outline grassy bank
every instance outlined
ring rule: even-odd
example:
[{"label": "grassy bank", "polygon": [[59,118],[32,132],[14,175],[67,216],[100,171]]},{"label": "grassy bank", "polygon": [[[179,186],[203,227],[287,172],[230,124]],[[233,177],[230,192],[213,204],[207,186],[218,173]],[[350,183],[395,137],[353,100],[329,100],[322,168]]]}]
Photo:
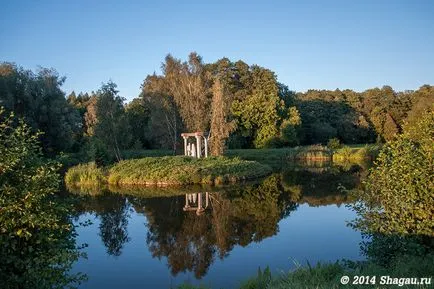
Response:
[{"label": "grassy bank", "polygon": [[93,161],[89,163],[76,165],[68,169],[65,175],[65,183],[69,185],[80,185],[82,186],[99,185],[107,182],[107,169],[97,167]]},{"label": "grassy bank", "polygon": [[238,157],[242,159],[254,161],[269,165],[274,169],[280,169],[288,164],[286,163],[296,161],[298,162],[327,161],[344,162],[358,162],[365,160],[374,159],[378,153],[379,147],[376,145],[357,145],[345,146],[336,150],[329,149],[328,147],[320,145],[312,145],[308,146],[302,146],[290,148],[266,149],[246,149],[228,150],[225,155],[231,157]]},{"label": "grassy bank", "polygon": [[325,146],[317,145],[313,145],[309,146],[302,146],[290,148],[264,149],[244,149],[228,150],[226,153],[227,156],[233,157],[237,156],[243,159],[252,160],[260,162],[283,161],[303,159],[326,159],[331,158],[332,151]]},{"label": "grassy bank", "polygon": [[[294,289],[307,289],[305,288],[324,289],[353,288],[425,288],[433,288],[433,273],[432,262],[434,262],[434,255],[430,255],[421,257],[407,256],[403,256],[396,260],[392,266],[385,267],[377,265],[372,262],[349,262],[351,261],[322,264],[319,263],[315,266],[299,266],[293,271],[286,273],[272,273],[267,267],[264,271],[259,269],[256,276],[240,282],[237,288],[242,289],[285,289],[289,288]],[[425,278],[431,278],[431,285],[414,285],[405,284],[404,278]],[[203,289],[207,288],[212,289],[212,287],[205,285],[195,286],[187,284],[181,284],[177,289]],[[389,276],[391,284],[380,286],[381,276]],[[356,276],[362,276],[359,280],[365,282],[359,285],[352,285]],[[341,284],[341,279],[344,275],[349,277],[349,284]],[[370,276],[369,281],[365,277]],[[375,275],[375,280],[371,278]]]},{"label": "grassy bank", "polygon": [[258,178],[265,176],[271,173],[271,168],[266,165],[251,161],[242,160],[238,158],[216,157],[212,157],[204,159],[197,159],[181,156],[176,156],[172,157],[151,157],[139,159],[125,160],[120,162],[109,168],[102,169],[96,167],[94,163],[75,166],[69,169],[65,176],[65,181],[68,186],[91,185],[96,185],[105,183],[122,186],[131,185],[154,185],[163,186],[180,185],[201,184],[216,185],[241,182]]}]

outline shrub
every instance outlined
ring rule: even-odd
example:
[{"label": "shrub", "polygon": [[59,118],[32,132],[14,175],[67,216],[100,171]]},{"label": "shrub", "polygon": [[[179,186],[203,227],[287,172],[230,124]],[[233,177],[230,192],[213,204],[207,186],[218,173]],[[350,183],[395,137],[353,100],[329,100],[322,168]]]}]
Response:
[{"label": "shrub", "polygon": [[342,145],[341,144],[338,138],[333,138],[329,139],[329,140],[327,144],[327,147],[332,150],[336,150],[340,148],[341,148]]},{"label": "shrub", "polygon": [[58,164],[48,161],[42,157],[37,135],[32,134],[30,127],[21,120],[17,123],[12,114],[4,118],[2,109],[0,108],[0,249],[0,273],[1,287],[6,289],[13,288],[64,288],[83,279],[78,275],[69,273],[70,268],[80,255],[76,248],[74,227],[68,216],[71,212],[69,206],[59,200],[55,193],[59,190],[60,179],[57,172]]},{"label": "shrub", "polygon": [[361,202],[354,206],[359,216],[354,225],[366,232],[423,235],[434,236],[433,228],[434,224],[432,217],[434,205],[434,200],[432,196],[434,185],[433,181],[434,169],[433,165],[434,147],[434,111],[424,115],[414,127],[410,127],[396,139],[388,143],[381,151],[376,162],[367,179],[365,192],[360,197]]}]

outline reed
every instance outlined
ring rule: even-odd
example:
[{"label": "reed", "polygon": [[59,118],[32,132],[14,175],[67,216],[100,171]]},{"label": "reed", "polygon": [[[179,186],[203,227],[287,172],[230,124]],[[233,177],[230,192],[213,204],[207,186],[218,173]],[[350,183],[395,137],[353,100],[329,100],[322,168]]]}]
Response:
[{"label": "reed", "polygon": [[96,166],[95,162],[89,162],[91,163],[81,164],[69,168],[65,175],[65,183],[70,186],[77,185],[81,186],[82,185],[99,185],[107,182],[106,171],[102,168]]}]

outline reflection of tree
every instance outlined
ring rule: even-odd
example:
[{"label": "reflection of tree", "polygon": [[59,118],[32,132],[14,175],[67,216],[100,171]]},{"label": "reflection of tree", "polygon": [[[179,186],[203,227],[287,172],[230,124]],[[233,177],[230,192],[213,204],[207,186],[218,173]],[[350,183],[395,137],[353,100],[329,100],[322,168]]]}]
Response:
[{"label": "reflection of tree", "polygon": [[296,208],[295,204],[291,202],[282,194],[283,190],[279,175],[273,175],[264,180],[261,184],[254,186],[249,186],[241,190],[228,193],[236,197],[232,199],[233,215],[234,220],[231,225],[237,227],[233,228],[237,238],[236,243],[245,246],[253,241],[257,242],[265,238],[276,234],[278,229],[277,224],[280,218]]},{"label": "reflection of tree", "polygon": [[99,235],[107,250],[108,254],[116,256],[119,256],[125,243],[129,242],[128,232],[127,230],[130,206],[125,197],[116,194],[102,193],[103,194],[92,197],[84,197],[82,202],[81,202],[76,206],[77,211],[82,211],[93,212],[100,219],[100,223],[99,227],[100,231]]},{"label": "reflection of tree", "polygon": [[279,176],[272,176],[261,183],[219,193],[210,193],[210,203],[212,208],[199,215],[188,211],[184,212],[185,197],[143,199],[139,198],[130,198],[131,202],[137,211],[142,211],[147,215],[149,229],[146,241],[154,257],[166,257],[173,274],[185,271],[193,271],[197,278],[204,276],[217,253],[220,258],[226,257],[236,244],[245,246],[254,241],[259,241],[278,232],[277,222],[295,208],[295,204],[282,197],[282,189]]},{"label": "reflection of tree", "polygon": [[102,212],[99,216],[101,221],[99,226],[100,230],[100,235],[103,242],[107,249],[107,253],[115,256],[119,256],[125,243],[129,241],[128,233],[127,229],[129,214],[128,210],[130,205],[125,201],[125,198],[119,198],[118,202],[113,204],[113,206],[107,211]]},{"label": "reflection of tree", "polygon": [[346,169],[337,166],[325,168],[320,172],[313,171],[309,169],[301,168],[292,168],[283,172],[282,175],[282,184],[286,192],[290,194],[292,200],[298,203],[307,203],[312,206],[317,206],[333,204],[341,204],[350,202],[351,198],[347,194],[343,193],[341,188],[348,190],[356,188],[360,186],[360,181],[365,175],[365,171],[358,166],[353,166]]},{"label": "reflection of tree", "polygon": [[310,205],[339,204],[349,202],[348,197],[340,192],[338,187],[343,186],[349,189],[359,186],[363,171],[356,167],[345,170],[334,166],[317,170],[294,169],[270,176],[259,183],[236,187],[223,188],[221,192],[208,193],[209,198],[207,207],[206,193],[201,193],[203,210],[197,210],[199,195],[197,191],[178,196],[146,198],[138,194],[129,194],[128,202],[121,196],[114,194],[103,194],[89,199],[81,210],[92,211],[101,218],[100,234],[109,254],[120,255],[123,243],[128,242],[127,227],[129,203],[133,206],[136,212],[146,214],[148,230],[146,242],[153,257],[166,258],[171,271],[175,275],[180,272],[192,271],[198,279],[205,275],[209,267],[216,258],[226,258],[235,245],[246,246],[252,242],[259,242],[265,238],[275,235],[278,231],[278,221],[287,217],[298,207],[297,203],[306,203]]}]

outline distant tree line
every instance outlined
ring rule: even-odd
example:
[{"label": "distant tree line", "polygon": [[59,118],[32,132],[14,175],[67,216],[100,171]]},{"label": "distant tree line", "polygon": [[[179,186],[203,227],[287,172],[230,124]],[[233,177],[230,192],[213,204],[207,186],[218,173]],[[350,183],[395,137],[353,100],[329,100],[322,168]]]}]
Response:
[{"label": "distant tree line", "polygon": [[61,88],[65,79],[54,70],[41,68],[35,73],[11,63],[0,63],[0,105],[22,117],[32,127],[43,132],[41,139],[44,152],[50,154],[85,151],[89,158],[102,162],[110,158],[117,160],[122,159],[121,151],[127,149],[171,149],[175,151],[180,148],[180,136],[181,132],[210,131],[211,150],[214,155],[222,154],[225,148],[264,148],[326,143],[332,138],[346,144],[384,142],[395,138],[406,122],[413,123],[423,111],[429,110],[434,100],[434,86],[425,85],[414,91],[397,92],[388,86],[357,92],[350,90],[310,90],[304,93],[296,93],[277,81],[277,76],[271,70],[255,65],[249,65],[242,61],[233,62],[225,57],[213,63],[205,63],[197,53],[191,53],[186,62],[168,55],[162,64],[161,74],[148,75],[143,82],[141,94],[128,103],[119,94],[114,83],[110,81],[95,92],[65,95]]}]

